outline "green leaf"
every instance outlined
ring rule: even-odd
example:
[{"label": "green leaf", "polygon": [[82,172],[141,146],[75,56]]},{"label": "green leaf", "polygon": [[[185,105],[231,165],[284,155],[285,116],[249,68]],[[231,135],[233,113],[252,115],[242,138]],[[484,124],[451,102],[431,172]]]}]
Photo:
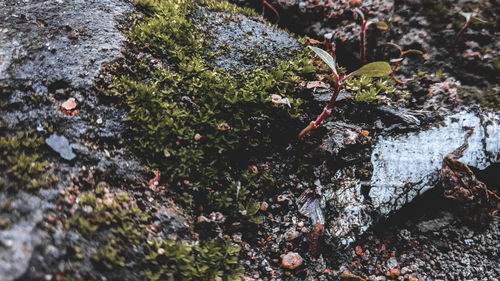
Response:
[{"label": "green leaf", "polygon": [[350,75],[348,76],[356,75],[360,76],[373,77],[381,77],[386,76],[392,73],[392,70],[390,65],[386,62],[380,61],[376,61],[378,62],[373,62],[365,65]]},{"label": "green leaf", "polygon": [[319,48],[311,46],[308,47],[315,52],[332,70],[335,74],[337,77],[338,75],[335,63],[335,58],[334,58],[327,52]]},{"label": "green leaf", "polygon": [[380,22],[375,22],[376,27],[381,30],[388,30],[389,28],[388,24],[386,22],[378,21]]}]

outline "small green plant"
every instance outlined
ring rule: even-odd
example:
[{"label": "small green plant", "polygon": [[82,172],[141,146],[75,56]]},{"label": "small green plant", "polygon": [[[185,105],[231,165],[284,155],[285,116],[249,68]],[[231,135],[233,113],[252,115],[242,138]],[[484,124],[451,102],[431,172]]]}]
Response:
[{"label": "small green plant", "polygon": [[382,94],[390,96],[396,94],[399,90],[393,86],[393,82],[388,78],[380,78],[376,79],[368,77],[362,76],[361,77],[353,78],[346,81],[345,85],[345,89],[351,92],[355,92],[354,101],[358,103],[375,103],[379,101]]},{"label": "small green plant", "polygon": [[403,51],[401,47],[398,45],[391,42],[387,43],[386,44],[396,48],[398,49],[400,53],[398,58],[394,59],[392,59],[389,61],[395,63],[392,69],[392,71],[391,75],[394,80],[395,81],[400,84],[404,84],[406,83],[396,78],[395,73],[397,70],[401,62],[407,54],[414,53],[420,55],[426,60],[430,59],[429,58],[426,54],[419,50],[411,49]]},{"label": "small green plant", "polygon": [[459,31],[456,36],[454,41],[453,48],[454,52],[456,53],[457,44],[458,42],[465,32],[470,26],[470,25],[475,24],[483,23],[483,24],[487,23],[487,22],[483,20],[476,17],[477,13],[468,13],[460,12],[460,16],[461,14],[466,20],[465,24],[463,26]]},{"label": "small green plant", "polygon": [[149,253],[145,258],[144,262],[147,269],[141,273],[146,280],[154,281],[159,280],[216,280],[220,278],[223,280],[240,280],[239,276],[242,272],[242,268],[238,265],[238,255],[240,247],[233,245],[230,241],[222,242],[211,240],[200,246],[192,246],[182,242],[158,240],[149,240],[147,251]]},{"label": "small green plant", "polygon": [[360,9],[356,8],[355,10],[362,20],[360,34],[360,57],[362,64],[363,64],[367,63],[366,62],[365,39],[366,35],[365,36],[366,30],[370,25],[375,24],[376,27],[381,30],[385,30],[389,29],[387,23],[380,21],[376,21],[372,19],[368,20],[365,20],[365,17],[363,13]]},{"label": "small green plant", "polygon": [[344,87],[344,82],[348,79],[354,76],[377,77],[381,77],[386,76],[392,73],[392,70],[390,66],[387,62],[379,61],[370,63],[363,66],[359,69],[345,76],[338,74],[336,67],[335,57],[332,57],[329,53],[319,48],[310,46],[308,47],[312,50],[329,66],[333,73],[335,79],[334,90],[330,101],[321,114],[304,129],[299,134],[299,139],[301,139],[305,136],[312,130],[318,127],[325,118],[330,114],[339,93]]}]

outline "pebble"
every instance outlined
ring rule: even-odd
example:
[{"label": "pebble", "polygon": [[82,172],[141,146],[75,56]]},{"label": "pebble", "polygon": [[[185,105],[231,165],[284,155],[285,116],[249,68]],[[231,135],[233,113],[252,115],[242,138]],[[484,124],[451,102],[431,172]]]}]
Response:
[{"label": "pebble", "polygon": [[292,227],[284,234],[285,238],[286,241],[290,241],[295,239],[296,238],[300,236],[300,232],[299,232],[294,228],[296,227]]},{"label": "pebble", "polygon": [[298,267],[302,264],[303,260],[302,258],[298,253],[294,252],[290,252],[285,255],[282,255],[282,266],[285,268],[292,270]]},{"label": "pebble", "polygon": [[61,106],[63,109],[69,111],[75,109],[77,105],[75,98],[70,98],[64,102]]},{"label": "pebble", "polygon": [[60,136],[56,134],[52,134],[50,137],[45,140],[46,144],[50,147],[56,152],[64,159],[67,160],[71,160],[75,158],[76,156],[73,152],[68,140],[64,136]]}]

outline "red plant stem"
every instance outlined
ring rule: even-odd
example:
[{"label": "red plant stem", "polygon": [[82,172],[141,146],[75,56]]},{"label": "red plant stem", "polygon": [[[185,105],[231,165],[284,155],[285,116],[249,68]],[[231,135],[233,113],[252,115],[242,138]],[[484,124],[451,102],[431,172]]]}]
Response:
[{"label": "red plant stem", "polygon": [[263,7],[262,10],[262,15],[264,15],[265,10],[265,6],[266,6],[272,10],[275,14],[277,18],[276,24],[277,23],[278,23],[280,19],[278,11],[270,4],[265,0],[262,0]]},{"label": "red plant stem", "polygon": [[471,21],[470,20],[465,23],[465,24],[460,30],[457,35],[454,41],[454,52],[456,52],[456,50],[457,44],[459,40],[462,36],[466,30],[470,25]]},{"label": "red plant stem", "polygon": [[[406,83],[396,78],[395,73],[399,66],[401,61],[398,61],[398,63],[397,61],[393,67],[391,75],[394,81],[395,81],[399,84],[404,84]],[[404,51],[403,53],[401,49],[400,50],[400,57],[401,59],[404,55]]]},{"label": "red plant stem", "polygon": [[336,82],[334,90],[334,92],[329,103],[324,109],[321,115],[319,116],[318,117],[314,123],[314,127],[318,127],[325,118],[330,114],[333,107],[340,91],[343,87],[343,77],[339,77]]},{"label": "red plant stem", "polygon": [[365,35],[366,23],[364,20],[362,23],[360,35],[360,55],[362,64],[364,64],[366,63],[365,54]]},{"label": "red plant stem", "polygon": [[301,139],[314,129],[316,129],[320,124],[331,112],[339,93],[343,88],[344,87],[343,82],[349,77],[345,77],[339,76],[335,78],[337,78],[336,84],[335,82],[334,92],[329,103],[324,109],[320,116],[314,121],[313,121],[305,128],[299,133],[298,138]]}]

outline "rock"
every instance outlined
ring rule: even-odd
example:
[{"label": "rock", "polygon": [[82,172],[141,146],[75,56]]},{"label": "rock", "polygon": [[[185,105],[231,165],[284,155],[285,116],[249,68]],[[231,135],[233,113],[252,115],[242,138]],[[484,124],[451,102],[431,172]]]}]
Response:
[{"label": "rock", "polygon": [[349,270],[345,269],[344,269],[340,275],[340,279],[346,281],[364,281],[367,280],[350,272]]},{"label": "rock", "polygon": [[[9,228],[0,230],[0,280],[8,281],[18,279],[27,269],[34,249],[40,242],[40,238],[35,229],[36,224],[41,221],[43,217],[41,210],[45,203],[38,198],[23,192],[20,192],[15,200],[9,203],[13,208],[19,210],[20,206],[24,206],[23,212],[19,212],[20,216],[12,216]],[[0,193],[0,206],[13,199],[4,196]]]},{"label": "rock", "polygon": [[61,1],[44,0],[30,1],[7,1],[8,5],[0,5],[0,18],[3,30],[0,34],[0,62],[0,80],[6,79],[17,81],[33,81],[33,85],[41,91],[55,91],[65,87],[88,88],[92,86],[102,64],[120,55],[120,49],[125,38],[116,26],[118,19],[123,17],[131,9],[127,3],[115,0],[93,1],[84,2],[75,0]]},{"label": "rock", "polygon": [[338,211],[338,215],[328,217],[326,220],[330,226],[329,232],[344,244],[352,243],[359,233],[365,232],[372,223],[388,216],[393,212],[398,210],[418,196],[435,186],[439,181],[443,160],[445,156],[463,144],[467,130],[463,127],[471,127],[475,129],[469,139],[469,146],[459,160],[467,165],[482,169],[500,161],[500,114],[484,112],[467,112],[463,111],[445,117],[443,122],[425,130],[392,136],[379,136],[371,154],[371,162],[373,166],[373,171],[370,180],[365,182],[353,176],[356,168],[348,167],[337,171],[330,184],[325,185],[323,197],[324,202],[330,202],[329,206]]},{"label": "rock", "polygon": [[72,151],[71,147],[68,140],[64,136],[60,136],[56,134],[52,134],[49,138],[47,138],[45,142],[49,146],[56,152],[64,159],[69,161],[74,159],[76,156]]},{"label": "rock", "polygon": [[443,216],[435,219],[424,221],[419,223],[418,226],[419,231],[423,233],[439,231],[441,229],[447,226],[451,222],[453,218],[452,214],[448,213],[445,213],[447,214]]},{"label": "rock", "polygon": [[67,111],[75,109],[77,105],[75,98],[69,98],[69,99],[65,101],[65,102],[61,104],[61,108]]},{"label": "rock", "polygon": [[297,41],[286,32],[270,26],[263,20],[256,18],[252,18],[242,15],[231,15],[226,13],[214,12],[208,12],[206,22],[201,27],[205,33],[209,35],[213,42],[208,48],[216,54],[214,61],[212,66],[240,71],[248,70],[260,66],[269,66],[273,64],[276,59],[282,59],[287,58],[288,54],[292,51],[298,50],[300,47]]},{"label": "rock", "polygon": [[285,255],[282,256],[282,266],[285,268],[292,270],[298,267],[302,264],[303,260],[301,256],[297,253],[293,252],[290,252]]},{"label": "rock", "polygon": [[295,239],[300,236],[300,232],[299,232],[294,228],[296,227],[293,227],[289,229],[284,235],[286,241],[290,241]]}]

